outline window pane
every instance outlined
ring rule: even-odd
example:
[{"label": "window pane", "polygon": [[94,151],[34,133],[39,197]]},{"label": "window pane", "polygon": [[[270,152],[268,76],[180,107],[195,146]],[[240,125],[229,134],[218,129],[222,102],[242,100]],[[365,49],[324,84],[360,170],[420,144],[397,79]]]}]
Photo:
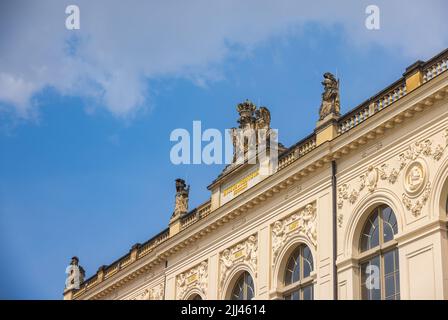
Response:
[{"label": "window pane", "polygon": [[303,290],[303,300],[313,300],[313,287],[311,284],[310,286],[304,287]]},{"label": "window pane", "polygon": [[367,262],[361,265],[361,290],[363,300],[380,300],[381,298],[380,260],[380,256],[376,256]]},{"label": "window pane", "polygon": [[378,221],[379,219],[378,214],[375,210],[375,213],[370,216],[365,226],[364,227],[361,237],[361,251],[366,251],[375,247],[379,245],[379,234]]},{"label": "window pane", "polygon": [[249,273],[248,272],[244,272],[237,281],[232,292],[231,299],[234,300],[249,300],[253,298],[254,296],[254,289],[253,280]]},{"label": "window pane", "polygon": [[299,291],[296,291],[292,292],[284,296],[284,299],[287,300],[300,300],[300,293]]},{"label": "window pane", "polygon": [[393,240],[394,236],[398,231],[397,223],[395,215],[390,207],[386,207],[382,210],[383,224],[383,242],[387,242],[391,240]]},{"label": "window pane", "polygon": [[398,255],[398,251],[396,248],[395,250],[388,252],[384,254],[385,282],[385,299],[399,299],[399,274]]},{"label": "window pane", "polygon": [[304,246],[303,249],[303,269],[304,269],[303,273],[303,277],[305,278],[310,276],[311,271],[313,271],[313,263],[311,251],[307,246]]},{"label": "window pane", "polygon": [[253,299],[254,295],[254,285],[253,280],[249,273],[246,272],[246,282],[245,280],[246,295],[245,300],[249,300]]},{"label": "window pane", "polygon": [[297,248],[292,254],[289,259],[287,265],[285,273],[285,285],[288,285],[296,282],[300,280],[300,265],[299,261],[300,253],[300,248]]}]

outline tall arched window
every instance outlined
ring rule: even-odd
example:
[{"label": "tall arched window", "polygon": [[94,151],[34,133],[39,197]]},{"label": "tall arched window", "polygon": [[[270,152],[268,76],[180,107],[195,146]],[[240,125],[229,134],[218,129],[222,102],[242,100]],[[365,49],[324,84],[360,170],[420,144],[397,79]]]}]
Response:
[{"label": "tall arched window", "polygon": [[202,297],[198,294],[194,294],[190,296],[187,300],[202,300]]},{"label": "tall arched window", "polygon": [[290,256],[287,262],[284,278],[284,290],[283,295],[285,300],[313,300],[313,279],[310,274],[313,270],[313,259],[311,251],[306,245],[301,245],[294,250],[294,251]]},{"label": "tall arched window", "polygon": [[361,291],[362,299],[367,300],[400,300],[399,267],[397,243],[394,237],[398,230],[396,217],[392,209],[387,206],[379,206],[373,210],[363,228],[360,241],[360,251]]},{"label": "tall arched window", "polygon": [[233,300],[252,300],[255,294],[254,291],[254,285],[253,280],[250,274],[246,271],[240,275],[240,276],[234,285],[230,299]]}]

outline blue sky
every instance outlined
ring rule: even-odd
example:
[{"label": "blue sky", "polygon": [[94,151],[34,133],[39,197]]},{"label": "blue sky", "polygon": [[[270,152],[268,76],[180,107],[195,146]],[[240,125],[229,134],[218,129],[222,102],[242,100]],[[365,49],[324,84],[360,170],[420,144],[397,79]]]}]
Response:
[{"label": "blue sky", "polygon": [[[191,185],[190,208],[208,200],[209,193],[206,188],[222,169],[221,165],[172,165],[169,158],[171,131],[177,128],[191,129],[193,120],[201,120],[203,128],[227,129],[236,125],[236,104],[248,98],[258,105],[265,105],[271,110],[272,127],[279,129],[280,141],[288,146],[312,132],[315,126],[322,89],[320,82],[324,72],[329,71],[340,77],[342,112],[347,111],[399,78],[407,66],[419,59],[428,59],[448,46],[447,23],[443,15],[448,7],[444,1],[411,1],[403,8],[398,1],[377,1],[381,14],[381,30],[369,31],[364,27],[365,7],[370,3],[363,1],[317,2],[308,7],[301,1],[268,2],[218,1],[208,5],[201,1],[156,3],[135,1],[133,8],[118,1],[106,5],[101,1],[42,1],[38,5],[25,2],[5,1],[0,5],[0,299],[61,299],[66,267],[73,255],[77,255],[90,277],[100,265],[110,263],[124,254],[137,242],[143,242],[166,227],[174,205],[174,179],[182,177]],[[81,30],[65,31],[65,5],[77,3],[81,11]],[[433,18],[410,25],[420,15]]]}]

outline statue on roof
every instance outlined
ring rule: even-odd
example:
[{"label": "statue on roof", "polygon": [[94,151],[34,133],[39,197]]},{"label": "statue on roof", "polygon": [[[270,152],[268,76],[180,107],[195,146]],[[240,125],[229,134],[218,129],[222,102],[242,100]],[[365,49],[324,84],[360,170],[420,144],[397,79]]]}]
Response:
[{"label": "statue on roof", "polygon": [[248,150],[250,145],[254,142],[256,148],[263,139],[264,143],[264,146],[269,145],[269,140],[271,132],[270,124],[271,120],[270,112],[268,108],[263,106],[259,108],[249,100],[246,99],[245,101],[237,105],[237,110],[240,116],[238,120],[239,128],[232,128],[230,132],[232,140],[234,153],[233,154],[233,162],[235,162],[237,158],[243,156]]},{"label": "statue on roof", "polygon": [[267,107],[261,106],[263,107],[261,107],[255,111],[256,119],[257,129],[269,129],[271,120],[270,112]]},{"label": "statue on roof", "polygon": [[252,128],[255,122],[254,112],[256,111],[256,107],[250,100],[246,99],[245,101],[237,105],[237,110],[240,116],[239,121],[238,119],[239,126],[242,130],[248,126]]},{"label": "statue on roof", "polygon": [[322,94],[322,102],[320,107],[319,116],[319,120],[322,120],[328,116],[328,115],[333,114],[336,116],[340,116],[340,107],[339,84],[339,80],[336,79],[333,74],[328,72],[323,75],[324,77],[322,84],[324,87],[324,91]]},{"label": "statue on roof", "polygon": [[176,179],[175,182],[176,189],[175,202],[175,207],[171,220],[173,220],[179,217],[188,212],[189,186],[188,187],[183,179]]},{"label": "statue on roof", "polygon": [[66,269],[66,274],[67,274],[65,286],[65,290],[79,289],[80,285],[84,282],[85,272],[82,266],[79,265],[79,261],[78,257],[75,256],[71,258],[71,260],[70,264]]}]

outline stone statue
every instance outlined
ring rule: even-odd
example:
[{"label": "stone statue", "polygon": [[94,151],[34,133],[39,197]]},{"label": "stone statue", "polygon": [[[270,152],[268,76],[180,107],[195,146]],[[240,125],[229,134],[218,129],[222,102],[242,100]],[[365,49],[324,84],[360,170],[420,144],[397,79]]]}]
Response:
[{"label": "stone statue", "polygon": [[340,108],[339,85],[339,81],[335,78],[333,74],[328,72],[324,74],[324,79],[322,83],[324,87],[324,91],[322,95],[322,102],[320,107],[319,116],[319,120],[323,120],[326,117],[331,114],[338,116],[340,115]]},{"label": "stone statue", "polygon": [[171,218],[171,220],[175,219],[188,212],[189,187],[189,185],[188,187],[183,179],[176,179],[176,188],[175,203],[175,207],[174,212]]},{"label": "stone statue", "polygon": [[67,279],[66,277],[65,289],[68,290],[75,289],[79,289],[80,285],[84,282],[85,272],[83,268],[79,265],[79,261],[78,257],[74,256],[71,260],[70,264],[66,269]]},{"label": "stone statue", "polygon": [[270,112],[267,108],[262,106],[257,110],[255,112],[257,123],[257,129],[269,129],[271,120]]},{"label": "stone statue", "polygon": [[248,125],[253,128],[255,121],[254,113],[256,109],[256,107],[250,100],[246,99],[244,102],[237,105],[237,110],[240,116],[239,121],[238,119],[239,127],[239,128],[243,129],[247,127]]},{"label": "stone statue", "polygon": [[[270,112],[267,107],[263,107],[257,108],[251,101],[247,100],[237,105],[237,110],[239,114],[239,120],[238,118],[239,127],[230,129],[230,134],[232,139],[233,149],[233,163],[235,163],[238,157],[243,158],[251,145],[256,150],[261,139],[265,142],[264,146],[268,146],[271,133],[270,125],[271,119]],[[255,143],[254,147],[251,143]]]}]

